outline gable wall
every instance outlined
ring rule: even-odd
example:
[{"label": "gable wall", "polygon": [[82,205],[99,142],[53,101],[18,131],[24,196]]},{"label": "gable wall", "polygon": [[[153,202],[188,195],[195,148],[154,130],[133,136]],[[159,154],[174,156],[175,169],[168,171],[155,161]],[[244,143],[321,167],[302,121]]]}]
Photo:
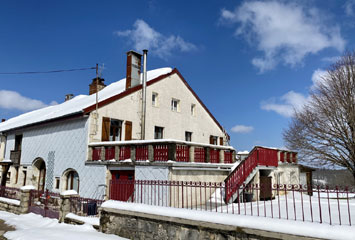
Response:
[{"label": "gable wall", "polygon": [[[146,127],[146,139],[154,139],[154,126],[164,127],[164,138],[169,138],[181,140],[185,140],[185,131],[193,132],[191,141],[205,143],[209,143],[209,139],[210,135],[224,137],[223,133],[218,126],[182,81],[176,73],[147,87],[147,104]],[[141,90],[130,95],[104,106],[99,109],[98,132],[95,134],[93,130],[95,129],[93,115],[92,111],[90,121],[91,122],[90,131],[92,135],[89,141],[101,141],[102,117],[109,117],[124,120],[133,121],[132,139],[140,139],[140,132]],[[171,98],[180,99],[180,112],[173,112],[171,109]],[[158,93],[158,107],[152,106],[152,92]],[[195,116],[191,116],[191,104],[195,104]],[[123,123],[122,136],[122,140],[124,140],[124,125]]]}]

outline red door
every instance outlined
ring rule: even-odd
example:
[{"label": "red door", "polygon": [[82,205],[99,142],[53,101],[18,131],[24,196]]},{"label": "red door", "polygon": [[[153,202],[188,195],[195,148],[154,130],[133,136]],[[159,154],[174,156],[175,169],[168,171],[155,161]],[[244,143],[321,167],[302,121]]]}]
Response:
[{"label": "red door", "polygon": [[110,199],[122,201],[133,201],[134,185],[134,170],[113,170],[115,171],[111,171],[112,178],[110,192]]}]

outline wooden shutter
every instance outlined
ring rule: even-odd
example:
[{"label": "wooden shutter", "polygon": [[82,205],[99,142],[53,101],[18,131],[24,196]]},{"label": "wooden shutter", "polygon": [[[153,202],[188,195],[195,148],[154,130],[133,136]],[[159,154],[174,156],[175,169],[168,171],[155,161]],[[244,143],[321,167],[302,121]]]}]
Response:
[{"label": "wooden shutter", "polygon": [[214,144],[214,141],[212,140],[214,140],[212,135],[210,135],[210,144]]},{"label": "wooden shutter", "polygon": [[223,146],[223,137],[220,137],[220,145]]},{"label": "wooden shutter", "polygon": [[109,141],[110,129],[110,118],[104,117],[103,116],[102,129],[102,141]]},{"label": "wooden shutter", "polygon": [[125,140],[132,140],[132,122],[130,121],[126,121],[125,124]]}]

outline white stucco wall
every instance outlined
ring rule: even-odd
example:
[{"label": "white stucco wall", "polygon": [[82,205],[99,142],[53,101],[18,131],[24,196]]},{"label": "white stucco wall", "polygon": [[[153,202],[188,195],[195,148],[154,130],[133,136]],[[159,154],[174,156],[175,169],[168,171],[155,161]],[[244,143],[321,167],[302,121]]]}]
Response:
[{"label": "white stucco wall", "polygon": [[[164,127],[164,138],[169,138],[181,140],[185,140],[185,131],[193,132],[191,141],[205,143],[209,143],[210,135],[224,137],[224,134],[218,126],[182,81],[176,73],[147,87],[147,98],[146,131],[146,139],[154,139],[154,126]],[[141,90],[134,93],[100,108],[99,111],[98,131],[95,135],[95,120],[92,112],[90,122],[90,131],[92,135],[89,141],[101,141],[102,117],[109,117],[132,122],[132,139],[140,139],[140,135],[141,129],[140,125],[141,109]],[[173,112],[171,109],[171,102],[172,98],[180,100],[180,112]],[[152,106],[152,92],[158,93],[158,106]],[[191,116],[191,104],[195,104],[195,115]],[[124,139],[125,131],[123,122],[122,136],[122,140]]]},{"label": "white stucco wall", "polygon": [[[59,122],[26,129],[26,130],[8,134],[5,158],[10,158],[10,150],[14,150],[14,142],[15,134],[23,134],[21,160],[21,165],[27,166],[27,184],[31,184],[32,164],[36,158],[42,158],[46,164],[46,187],[55,191],[55,177],[61,177],[65,171],[70,168],[76,170],[78,173],[80,181],[79,194],[84,197],[97,197],[103,194],[105,188],[100,184],[105,184],[105,167],[95,166],[85,166],[87,150],[88,122],[88,118],[82,118],[74,120],[68,120],[64,122]],[[19,184],[24,184],[20,180]]]}]

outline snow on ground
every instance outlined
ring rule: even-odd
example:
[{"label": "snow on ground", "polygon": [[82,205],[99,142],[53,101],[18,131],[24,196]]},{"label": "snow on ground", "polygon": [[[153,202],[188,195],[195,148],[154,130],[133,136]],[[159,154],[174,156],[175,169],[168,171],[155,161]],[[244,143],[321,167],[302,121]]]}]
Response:
[{"label": "snow on ground", "polygon": [[100,224],[100,219],[99,217],[89,216],[87,217],[83,216],[79,216],[75,214],[71,213],[68,213],[66,216],[66,218],[69,218],[81,221],[82,222],[92,225],[96,225],[99,226]]},{"label": "snow on ground", "polygon": [[[243,215],[264,216],[269,217],[302,221],[311,222],[313,217],[313,222],[321,222],[325,225],[330,224],[330,219],[332,224],[339,225],[341,220],[341,225],[349,225],[349,211],[352,224],[355,224],[355,193],[343,194],[338,194],[339,201],[336,193],[329,193],[329,203],[328,200],[328,194],[324,192],[321,192],[319,197],[316,191],[312,197],[304,193],[294,192],[294,196],[291,191],[286,195],[280,190],[280,197],[276,196],[274,200],[270,201],[256,201],[245,203],[235,203],[227,205],[224,204],[222,198],[225,195],[217,189],[205,206],[198,207],[204,209],[206,206],[208,210],[216,211],[216,207],[218,212],[242,214]],[[349,204],[346,198],[347,196],[349,199]]]},{"label": "snow on ground", "polygon": [[353,240],[355,235],[355,227],[347,226],[337,226],[324,224],[278,219],[273,219],[261,217],[257,217],[240,215],[220,213],[204,211],[183,209],[179,208],[161,207],[142,204],[121,202],[112,200],[110,200],[103,203],[102,207],[132,211],[136,211],[149,214],[166,216],[205,222],[215,223],[257,229],[268,231],[278,232],[326,239],[349,239]]},{"label": "snow on ground", "polygon": [[98,232],[90,225],[73,225],[62,223],[58,223],[57,219],[44,218],[42,216],[31,213],[23,215],[18,215],[8,212],[0,211],[0,219],[4,220],[6,224],[13,226],[17,229],[14,231],[7,232],[4,236],[10,240],[64,240],[71,239],[98,240],[96,239],[105,240],[115,240],[126,239],[113,235],[105,234]]}]

